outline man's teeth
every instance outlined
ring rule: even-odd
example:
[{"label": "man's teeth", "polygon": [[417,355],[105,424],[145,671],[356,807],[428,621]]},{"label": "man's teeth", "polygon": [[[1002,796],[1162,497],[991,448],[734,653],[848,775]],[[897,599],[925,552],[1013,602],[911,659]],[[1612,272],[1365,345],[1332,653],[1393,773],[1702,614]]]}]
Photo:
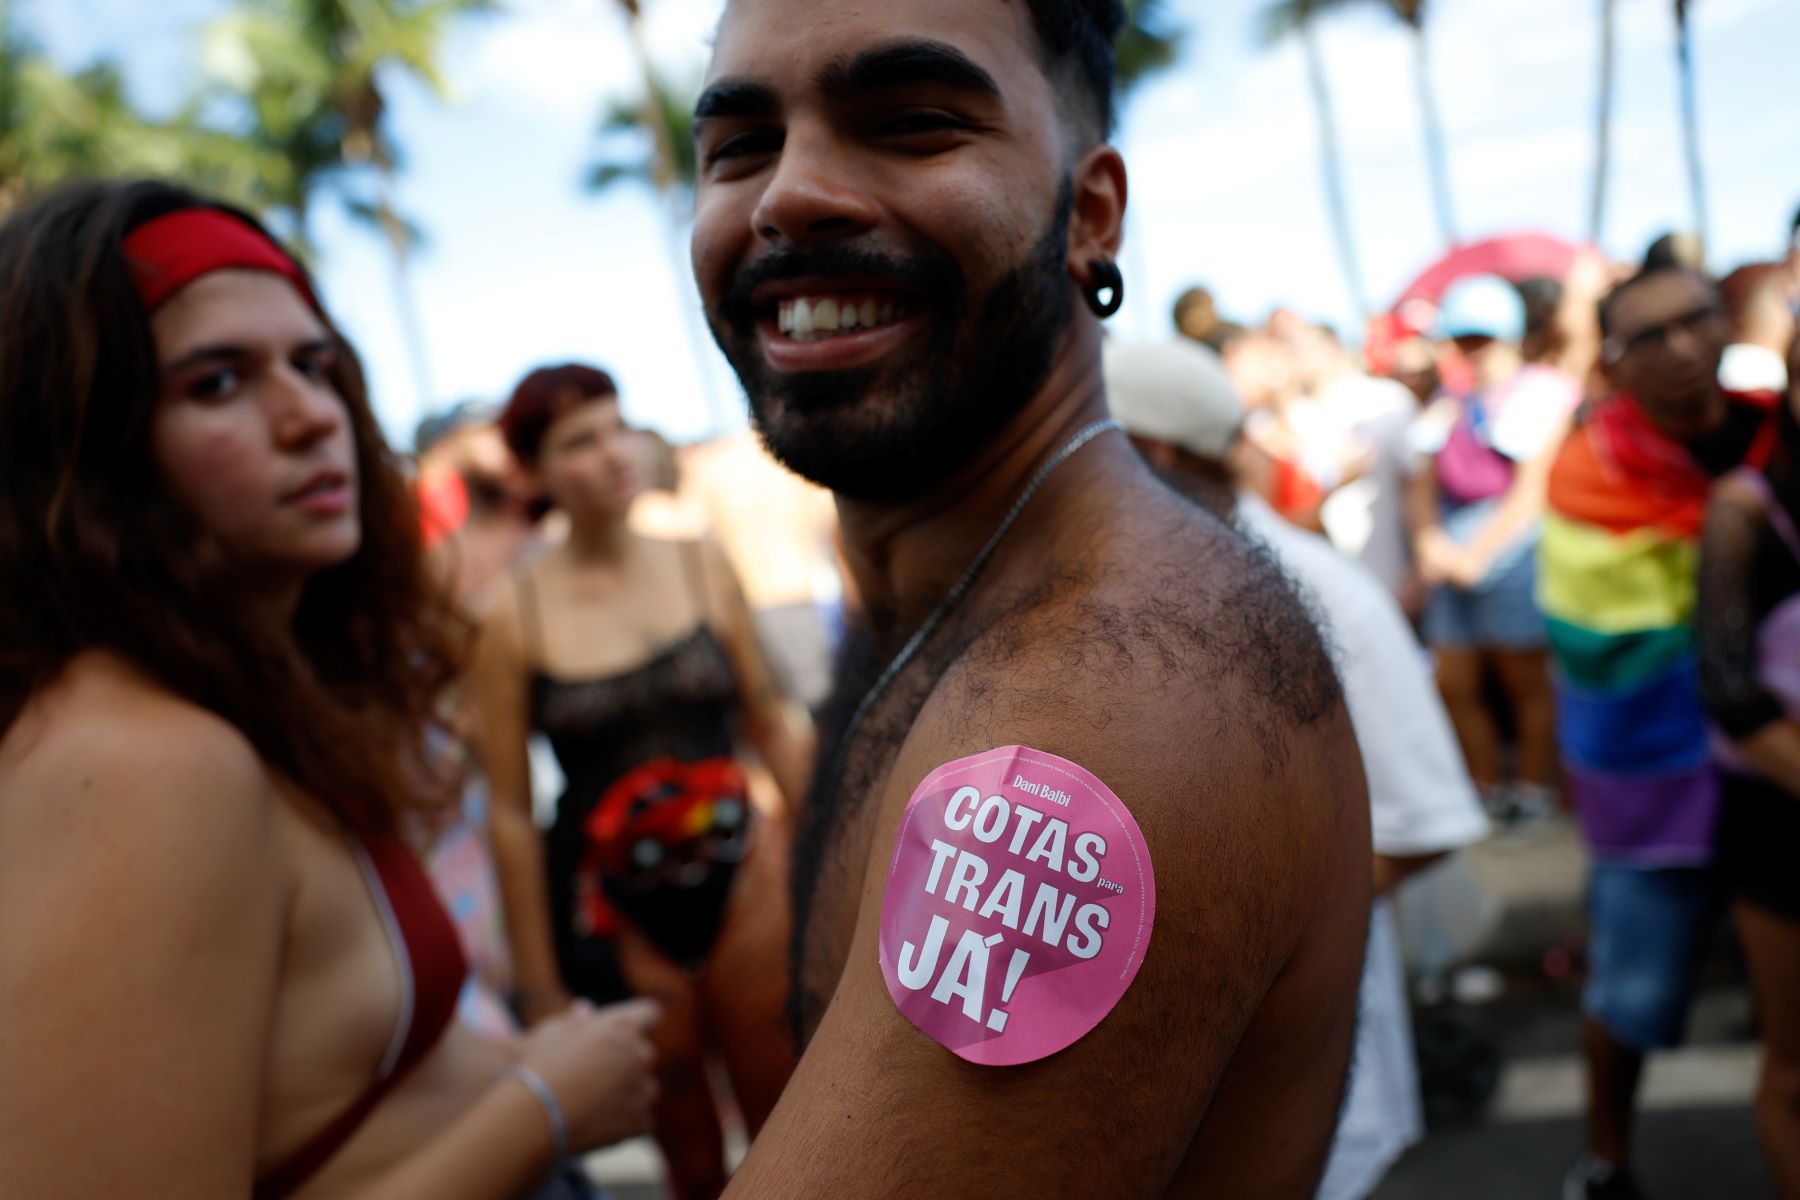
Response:
[{"label": "man's teeth", "polygon": [[780,332],[796,340],[815,340],[859,329],[871,329],[908,315],[906,307],[891,300],[879,301],[873,298],[800,297],[781,301],[778,305],[778,327]]}]

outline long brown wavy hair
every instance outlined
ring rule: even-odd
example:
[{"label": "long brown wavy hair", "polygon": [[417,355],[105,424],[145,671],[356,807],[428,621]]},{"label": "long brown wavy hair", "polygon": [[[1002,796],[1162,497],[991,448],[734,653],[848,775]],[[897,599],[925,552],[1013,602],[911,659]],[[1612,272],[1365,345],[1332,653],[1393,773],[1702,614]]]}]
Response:
[{"label": "long brown wavy hair", "polygon": [[446,797],[450,780],[433,767],[433,726],[467,634],[427,574],[413,492],[373,418],[360,365],[340,334],[322,317],[342,350],[333,380],[353,428],[360,485],[361,546],[352,558],[311,577],[289,627],[271,629],[248,598],[248,580],[172,497],[152,458],[150,429],[159,394],[158,361],[148,319],[129,274],[120,243],[135,226],[171,211],[215,207],[261,230],[255,219],[174,185],[148,182],[73,184],[34,200],[0,225],[0,736],[33,698],[81,651],[106,648],[130,660],[173,692],[233,723],[269,765],[357,829],[388,828],[399,813]]}]

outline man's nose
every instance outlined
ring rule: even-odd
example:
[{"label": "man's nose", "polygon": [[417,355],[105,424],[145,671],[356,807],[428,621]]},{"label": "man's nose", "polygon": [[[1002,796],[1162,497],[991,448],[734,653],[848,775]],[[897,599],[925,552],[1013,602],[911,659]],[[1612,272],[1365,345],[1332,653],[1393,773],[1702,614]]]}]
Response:
[{"label": "man's nose", "polygon": [[1671,357],[1685,361],[1698,361],[1710,355],[1715,350],[1707,333],[1697,322],[1677,322],[1665,331],[1664,335],[1667,352]]},{"label": "man's nose", "polygon": [[860,185],[846,148],[828,132],[790,129],[773,175],[751,217],[755,234],[771,243],[795,245],[854,236],[875,227],[880,215],[869,193]]}]

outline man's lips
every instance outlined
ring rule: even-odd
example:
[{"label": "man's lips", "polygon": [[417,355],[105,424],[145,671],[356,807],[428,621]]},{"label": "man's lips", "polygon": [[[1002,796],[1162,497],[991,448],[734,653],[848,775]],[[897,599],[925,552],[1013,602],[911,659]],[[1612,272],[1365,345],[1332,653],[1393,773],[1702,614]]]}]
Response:
[{"label": "man's lips", "polygon": [[843,274],[832,275],[796,276],[768,281],[755,288],[750,295],[750,302],[757,310],[770,309],[782,301],[791,301],[801,297],[818,298],[868,294],[880,299],[900,300],[920,295],[920,289],[891,277],[877,274]]},{"label": "man's lips", "polygon": [[911,337],[921,324],[926,297],[920,290],[878,275],[837,275],[787,278],[768,282],[752,291],[751,302],[760,347],[770,368],[781,373],[833,372],[870,367]]},{"label": "man's lips", "polygon": [[910,340],[924,325],[924,316],[910,312],[875,326],[806,337],[783,331],[777,320],[763,319],[756,324],[759,344],[768,366],[779,373],[794,374],[858,370],[873,366]]}]

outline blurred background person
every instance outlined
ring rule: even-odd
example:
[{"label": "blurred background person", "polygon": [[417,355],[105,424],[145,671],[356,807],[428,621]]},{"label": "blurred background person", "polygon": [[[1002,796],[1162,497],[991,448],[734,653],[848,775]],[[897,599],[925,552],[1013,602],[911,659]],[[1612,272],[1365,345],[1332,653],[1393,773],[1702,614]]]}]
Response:
[{"label": "blurred background person", "polygon": [[1412,558],[1405,506],[1408,470],[1412,457],[1406,437],[1421,408],[1413,393],[1400,383],[1368,374],[1334,336],[1319,330],[1310,337],[1309,352],[1303,361],[1307,385],[1337,455],[1342,480],[1320,505],[1320,524],[1334,546],[1358,562],[1381,583],[1411,617],[1418,615],[1424,599]]},{"label": "blurred background person", "polygon": [[1588,977],[1582,995],[1588,1092],[1587,1146],[1564,1182],[1567,1197],[1636,1196],[1630,1165],[1636,1096],[1645,1054],[1683,1041],[1700,951],[1716,914],[1715,837],[1720,792],[1708,745],[1694,638],[1696,555],[1712,481],[1740,467],[1766,463],[1774,435],[1769,394],[1729,394],[1718,383],[1718,365],[1729,335],[1721,298],[1709,279],[1681,267],[1644,271],[1612,290],[1600,308],[1606,370],[1617,393],[1590,409],[1559,450],[1551,475],[1541,552],[1541,600],[1556,664],[1558,732],[1569,794],[1590,856]]},{"label": "blurred background person", "polygon": [[[1441,396],[1414,426],[1414,446],[1427,457],[1410,485],[1409,520],[1418,567],[1428,589],[1422,633],[1436,660],[1437,678],[1470,769],[1492,814],[1509,817],[1541,815],[1553,810],[1556,763],[1553,702],[1547,668],[1544,628],[1535,603],[1535,549],[1549,462],[1581,396],[1575,382],[1552,368],[1526,365],[1519,348],[1526,329],[1525,304],[1513,285],[1495,276],[1470,276],[1453,283],[1441,304],[1438,333],[1469,360],[1476,389],[1465,396]],[[1516,744],[1510,780],[1503,761],[1499,726],[1490,706],[1489,671],[1508,707]]]},{"label": "blurred background person", "polygon": [[1109,406],[1149,465],[1172,487],[1263,544],[1294,581],[1331,645],[1368,780],[1376,893],[1360,991],[1359,1021],[1349,1090],[1318,1196],[1321,1200],[1358,1200],[1371,1194],[1404,1150],[1425,1136],[1404,971],[1391,897],[1405,879],[1486,835],[1488,826],[1416,640],[1390,592],[1364,568],[1341,555],[1325,539],[1293,527],[1243,484],[1239,466],[1260,453],[1240,438],[1246,412],[1218,358],[1203,347],[1176,341],[1167,343],[1107,344],[1105,370]]},{"label": "blurred background person", "polygon": [[836,506],[829,492],[787,470],[769,454],[756,434],[746,431],[683,449],[680,494],[704,523],[736,571],[782,694],[816,713],[830,691],[832,663],[842,630],[846,574],[839,565]]},{"label": "blurred background person", "polygon": [[1442,385],[1436,350],[1431,340],[1417,332],[1410,332],[1395,342],[1388,375],[1410,392],[1421,407],[1436,397]]},{"label": "blurred background person", "polygon": [[[655,997],[664,1013],[655,1035],[660,1094],[655,1130],[677,1198],[714,1196],[725,1184],[721,1123],[707,1077],[707,1057],[716,1050],[752,1136],[772,1108],[793,1065],[794,1049],[785,1019],[789,808],[803,792],[811,751],[810,733],[776,689],[733,572],[711,543],[650,538],[631,529],[628,515],[645,482],[643,443],[623,424],[615,384],[602,370],[571,364],[534,370],[517,386],[500,420],[506,441],[546,503],[566,517],[567,537],[526,566],[500,593],[484,623],[471,683],[481,760],[491,788],[491,824],[523,1018],[532,1026],[566,1009],[576,996],[600,1002],[631,993]],[[534,730],[548,737],[567,784],[542,837],[533,819],[527,739]],[[760,753],[782,788],[781,801],[753,804],[734,725]]]},{"label": "blurred background person", "polygon": [[[520,474],[494,421],[496,410],[471,399],[421,420],[414,436],[414,482],[429,567],[460,612],[473,622],[484,612],[498,587],[535,545],[534,527],[526,512]],[[517,1032],[517,1024],[507,1006],[513,980],[488,828],[486,780],[474,765],[470,740],[473,728],[465,697],[458,691],[448,700],[446,727],[439,732],[442,754],[464,778],[459,808],[446,813],[426,859],[430,875],[455,924],[471,968],[458,1014],[477,1031],[500,1037]]]},{"label": "blurred background person", "polygon": [[428,578],[406,482],[375,424],[357,358],[332,325],[303,270],[251,218],[169,184],[71,186],[18,210],[0,229],[0,631],[0,1074],[0,1194],[101,1196],[175,1187],[193,1196],[581,1197],[592,1191],[565,1156],[637,1133],[648,1123],[651,1004],[574,1009],[515,1043],[484,1039],[452,1020],[466,967],[454,931],[416,858],[413,837],[455,785],[425,737],[457,664],[461,627]]},{"label": "blurred background person", "polygon": [[497,409],[480,401],[466,400],[420,420],[414,434],[414,477],[426,549],[446,560],[441,569],[459,604],[467,611],[478,612],[500,580],[509,573],[533,534],[524,509],[521,478],[495,422]]},{"label": "blurred background person", "polygon": [[1784,263],[1758,263],[1741,266],[1724,277],[1719,285],[1732,340],[1725,350],[1720,367],[1720,383],[1726,390],[1740,392],[1769,391],[1786,392],[1788,381],[1787,355],[1796,333],[1793,281]]},{"label": "blurred background person", "polygon": [[1231,332],[1230,324],[1221,319],[1212,291],[1203,286],[1193,286],[1182,292],[1173,304],[1172,317],[1175,330],[1181,336],[1217,350],[1223,336]]},{"label": "blurred background person", "polygon": [[1788,246],[1785,260],[1790,271],[1790,298],[1796,305],[1800,305],[1800,209],[1797,209],[1788,231]]},{"label": "blurred background person", "polygon": [[1712,492],[1702,544],[1698,606],[1701,683],[1709,713],[1722,738],[1716,748],[1724,772],[1719,841],[1720,868],[1754,986],[1765,1054],[1756,1103],[1758,1128],[1772,1177],[1783,1200],[1800,1200],[1800,873],[1795,862],[1800,843],[1800,496],[1800,355],[1800,340],[1794,340],[1787,361],[1791,382],[1778,416],[1779,438],[1767,466],[1728,474]]},{"label": "blurred background person", "polygon": [[1247,409],[1243,436],[1261,452],[1249,467],[1257,473],[1250,485],[1283,517],[1301,527],[1321,533],[1320,509],[1328,493],[1307,461],[1307,439],[1290,415],[1302,391],[1300,367],[1289,339],[1276,331],[1279,327],[1291,335],[1298,320],[1281,321],[1276,314],[1263,327],[1237,330],[1226,338],[1219,354]]}]

